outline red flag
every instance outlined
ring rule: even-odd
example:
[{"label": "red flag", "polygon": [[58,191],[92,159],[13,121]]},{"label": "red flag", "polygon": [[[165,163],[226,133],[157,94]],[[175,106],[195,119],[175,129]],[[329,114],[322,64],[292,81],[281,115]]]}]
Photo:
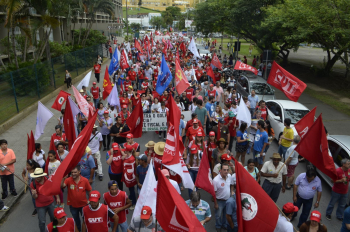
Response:
[{"label": "red flag", "polygon": [[27,160],[32,159],[34,151],[35,151],[35,142],[33,133],[32,130],[30,135],[27,134],[28,139],[27,142]]},{"label": "red flag", "polygon": [[313,109],[300,120],[294,125],[295,128],[300,137],[303,138],[311,127],[313,125],[315,116],[316,108],[315,106]]},{"label": "red flag", "polygon": [[67,99],[70,94],[62,90],[61,90],[57,97],[56,98],[52,106],[50,107],[59,111],[61,111],[61,109],[64,103]]},{"label": "red flag", "polygon": [[142,49],[141,46],[138,40],[135,38],[135,45],[134,45],[136,49],[138,49],[141,53]]},{"label": "red flag", "polygon": [[167,54],[167,44],[164,44],[164,46],[163,51],[162,49],[163,54]]},{"label": "red flag", "polygon": [[212,58],[211,64],[215,66],[216,68],[221,69],[222,69],[222,65],[219,59],[215,53],[214,54]]},{"label": "red flag", "polygon": [[61,187],[61,180],[78,164],[81,159],[81,157],[85,154],[85,150],[89,142],[94,123],[95,123],[97,115],[96,111],[93,116],[89,119],[87,124],[74,142],[72,148],[66,157],[59,166],[57,170],[52,174],[42,187],[38,190],[42,193],[41,194],[49,196],[54,195],[58,195],[61,190],[60,185]]},{"label": "red flag", "polygon": [[214,73],[212,68],[210,64],[209,67],[207,71],[207,75],[211,77],[215,86],[216,82],[216,81]]},{"label": "red flag", "polygon": [[[208,159],[207,149],[203,149],[203,153],[198,172],[195,184],[195,186],[204,190],[212,195],[215,200],[216,197],[212,179],[211,171],[209,163],[209,157]],[[203,143],[203,147],[205,147],[204,145]]]},{"label": "red flag", "polygon": [[156,217],[159,223],[164,230],[168,232],[204,232],[206,231],[200,222],[195,215],[190,209],[182,197],[178,193],[169,181],[161,172],[158,168],[158,179],[157,196]]},{"label": "red flag", "polygon": [[180,59],[179,54],[178,48],[177,47],[176,54],[176,59]]},{"label": "red flag", "polygon": [[124,49],[122,49],[121,54],[120,61],[120,65],[121,69],[125,69],[129,68],[129,65],[127,61],[128,61],[127,55]]},{"label": "red flag", "polygon": [[108,66],[106,66],[105,75],[104,74],[103,89],[103,100],[105,100],[108,96],[112,90],[113,87],[111,82],[110,81],[108,70]]},{"label": "red flag", "polygon": [[328,149],[328,144],[326,134],[322,120],[322,116],[320,115],[311,127],[303,138],[298,144],[295,149],[298,153],[314,165],[321,171],[332,179],[336,181],[337,177],[334,161]]},{"label": "red flag", "polygon": [[258,232],[271,232],[275,229],[279,215],[279,212],[275,204],[269,196],[239,162],[235,159],[236,177],[236,200],[237,208],[238,232],[256,232],[258,227]]},{"label": "red flag", "polygon": [[54,150],[57,154],[57,149],[55,145],[54,141],[51,136],[49,151],[50,150]]},{"label": "red flag", "polygon": [[267,83],[275,87],[280,90],[291,100],[297,102],[300,96],[307,86],[306,84],[281,67],[274,61],[268,78]]},{"label": "red flag", "polygon": [[67,101],[66,106],[65,115],[64,113],[63,122],[66,136],[68,140],[68,150],[70,151],[73,144],[76,138],[75,129],[74,119],[70,104],[70,101]]},{"label": "red flag", "polygon": [[220,124],[220,122],[219,124],[218,122],[217,129],[218,127],[216,136],[217,142],[221,137]]},{"label": "red flag", "polygon": [[163,39],[165,38],[162,38],[162,42],[163,44],[167,44],[165,40]]},{"label": "red flag", "polygon": [[175,59],[176,66],[175,75],[176,89],[179,95],[181,95],[190,85],[179,63],[179,60],[177,59]]},{"label": "red flag", "polygon": [[185,57],[186,53],[186,49],[187,49],[185,44],[184,43],[183,41],[180,45],[180,49],[181,49],[183,53],[183,57]]},{"label": "red flag", "polygon": [[132,133],[134,137],[135,138],[139,138],[142,136],[143,120],[143,112],[141,100],[138,100],[137,104],[132,112],[130,116],[126,121],[126,123],[128,126],[130,130],[131,131],[120,133],[120,136],[125,137],[128,133]]},{"label": "red flag", "polygon": [[258,74],[258,70],[255,68],[240,61],[237,61],[234,68],[236,70],[241,70],[250,71],[254,73],[256,75]]}]

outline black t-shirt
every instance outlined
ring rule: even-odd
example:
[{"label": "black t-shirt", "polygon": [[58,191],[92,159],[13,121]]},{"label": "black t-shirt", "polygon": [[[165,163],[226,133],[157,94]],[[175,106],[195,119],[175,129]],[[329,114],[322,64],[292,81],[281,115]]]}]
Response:
[{"label": "black t-shirt", "polygon": [[181,96],[180,100],[181,104],[182,102],[185,108],[185,112],[186,111],[190,110],[188,109],[190,104],[190,102],[188,98],[186,96],[184,100]]},{"label": "black t-shirt", "polygon": [[[110,134],[116,134],[122,132],[126,132],[130,130],[126,124],[125,124],[124,128],[121,124],[121,126],[117,126],[116,124],[112,126],[110,130]],[[125,143],[126,142],[126,138],[125,137],[121,137],[111,136],[113,137],[113,141],[119,144]]]}]

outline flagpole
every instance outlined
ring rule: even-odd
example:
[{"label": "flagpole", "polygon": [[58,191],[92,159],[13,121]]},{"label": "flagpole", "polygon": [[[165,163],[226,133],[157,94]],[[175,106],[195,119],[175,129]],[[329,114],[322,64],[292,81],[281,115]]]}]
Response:
[{"label": "flagpole", "polygon": [[[274,202],[276,206],[285,218],[288,219],[286,215],[284,213],[278,206],[275,202]],[[295,231],[296,232],[298,231],[294,226],[293,224],[293,227]]]},{"label": "flagpole", "polygon": [[278,171],[277,174],[279,174],[279,173],[284,166],[284,164],[285,166],[287,161],[294,152],[294,150],[288,157],[285,161],[281,167]]},{"label": "flagpole", "polygon": [[32,188],[30,186],[19,177],[9,169],[3,165],[1,163],[0,165],[1,167],[5,167],[5,169],[15,176],[17,178],[26,185],[24,186],[27,187]]}]

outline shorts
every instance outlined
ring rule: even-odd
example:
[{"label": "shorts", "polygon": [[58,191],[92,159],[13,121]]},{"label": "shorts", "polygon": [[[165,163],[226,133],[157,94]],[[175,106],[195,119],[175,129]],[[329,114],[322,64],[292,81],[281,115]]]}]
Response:
[{"label": "shorts", "polygon": [[294,175],[295,169],[297,165],[298,164],[294,165],[288,165],[287,168],[287,177],[290,177]]},{"label": "shorts", "polygon": [[242,145],[241,144],[236,142],[236,149],[235,147],[236,152],[241,153],[242,153],[246,152],[248,148],[248,144]]},{"label": "shorts", "polygon": [[[260,153],[259,151],[253,150],[253,152],[254,162],[259,163],[257,164],[263,165],[263,160],[264,156],[260,156]],[[259,154],[259,157],[256,156],[258,156]]]}]

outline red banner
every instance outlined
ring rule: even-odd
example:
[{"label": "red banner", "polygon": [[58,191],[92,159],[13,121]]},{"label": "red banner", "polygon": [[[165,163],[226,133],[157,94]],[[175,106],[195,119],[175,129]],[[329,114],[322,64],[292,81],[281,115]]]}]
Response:
[{"label": "red banner", "polygon": [[73,144],[76,138],[75,129],[75,125],[73,115],[70,104],[70,101],[67,101],[66,106],[66,108],[63,120],[64,127],[66,136],[68,140],[68,150],[70,151]]},{"label": "red banner", "polygon": [[134,137],[135,138],[139,138],[142,136],[143,120],[143,112],[141,100],[138,100],[137,104],[132,112],[130,116],[127,120],[126,123],[128,126],[130,130],[131,131],[120,133],[120,136],[125,137],[128,133],[132,133]]},{"label": "red banner", "polygon": [[27,134],[28,139],[27,142],[27,160],[32,159],[34,151],[35,151],[35,141],[34,136],[32,130],[30,135]]},{"label": "red banner", "polygon": [[109,95],[112,90],[113,87],[111,82],[110,81],[108,70],[108,66],[106,64],[105,76],[104,74],[103,89],[103,100],[105,100]]},{"label": "red banner", "polygon": [[211,77],[214,84],[215,86],[216,82],[216,81],[214,73],[212,68],[210,64],[209,67],[207,71],[207,75]]},{"label": "red banner", "polygon": [[212,58],[211,64],[215,66],[216,68],[221,69],[222,69],[222,65],[219,59],[215,53],[214,54]]},{"label": "red banner", "polygon": [[315,106],[313,109],[300,120],[294,125],[297,132],[301,138],[303,138],[311,127],[313,125],[315,116],[316,108]]},{"label": "red banner", "polygon": [[50,107],[59,111],[61,111],[61,109],[64,103],[67,99],[70,94],[62,90],[61,90],[57,97],[56,98],[52,106]]},{"label": "red banner", "polygon": [[237,61],[234,68],[236,70],[241,70],[250,71],[254,73],[256,75],[258,74],[258,70],[255,68],[242,62],[238,61]]},{"label": "red banner", "polygon": [[176,85],[176,89],[179,95],[181,95],[190,85],[182,69],[181,68],[180,64],[178,59],[176,59],[175,64],[176,62],[175,79]]},{"label": "red banner", "polygon": [[129,68],[128,60],[127,55],[124,49],[122,49],[121,54],[120,61],[120,65],[121,69],[125,69]]}]

